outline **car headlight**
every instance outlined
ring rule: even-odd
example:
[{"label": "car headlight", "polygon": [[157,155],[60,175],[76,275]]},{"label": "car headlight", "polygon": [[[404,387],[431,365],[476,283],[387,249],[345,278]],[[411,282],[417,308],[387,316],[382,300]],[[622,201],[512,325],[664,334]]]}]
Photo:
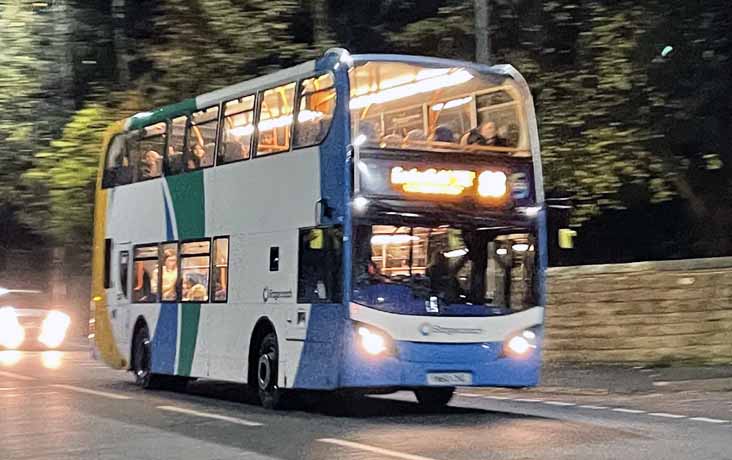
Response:
[{"label": "car headlight", "polygon": [[56,311],[51,311],[44,320],[42,324],[41,333],[38,339],[42,343],[50,348],[55,348],[61,345],[65,337],[68,328],[70,324],[70,317],[64,313]]},{"label": "car headlight", "polygon": [[504,341],[503,354],[506,356],[517,358],[528,358],[537,347],[537,334],[534,330],[528,329],[511,335]]},{"label": "car headlight", "polygon": [[358,322],[354,322],[354,329],[357,337],[357,341],[362,351],[371,356],[390,355],[395,354],[395,347],[393,339],[385,332],[373,326]]},{"label": "car headlight", "polygon": [[0,308],[0,346],[10,349],[15,349],[21,346],[25,338],[25,331],[18,321],[17,314],[14,308],[10,307]]}]

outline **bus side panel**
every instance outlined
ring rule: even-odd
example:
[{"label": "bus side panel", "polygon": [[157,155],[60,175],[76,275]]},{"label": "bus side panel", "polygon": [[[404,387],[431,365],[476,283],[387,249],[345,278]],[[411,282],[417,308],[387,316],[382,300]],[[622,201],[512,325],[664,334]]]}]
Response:
[{"label": "bus side panel", "polygon": [[[316,204],[320,197],[320,160],[317,147],[309,147],[217,167],[205,171],[206,237],[225,236],[230,237],[228,302],[202,304],[196,354],[206,353],[208,364],[208,377],[241,382],[246,379],[251,334],[258,320],[265,318],[274,326],[280,346],[280,385],[292,387],[300,358],[303,336],[287,322],[297,317],[298,311],[303,311],[309,317],[309,305],[297,305],[298,249],[300,228],[311,227],[316,224]],[[271,251],[278,251],[278,266],[270,270]]]}]

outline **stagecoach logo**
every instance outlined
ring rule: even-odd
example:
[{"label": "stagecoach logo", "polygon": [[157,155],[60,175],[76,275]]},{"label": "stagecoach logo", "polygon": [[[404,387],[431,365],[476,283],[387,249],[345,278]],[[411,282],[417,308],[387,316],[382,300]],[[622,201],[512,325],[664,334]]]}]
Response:
[{"label": "stagecoach logo", "polygon": [[422,336],[428,336],[431,334],[435,335],[438,334],[450,335],[459,334],[482,334],[484,329],[476,328],[451,328],[432,324],[428,323],[422,323],[419,327],[419,331]]},{"label": "stagecoach logo", "polygon": [[281,298],[292,298],[292,290],[282,291],[275,291],[266,287],[263,289],[262,298],[265,303],[271,299],[276,301]]}]

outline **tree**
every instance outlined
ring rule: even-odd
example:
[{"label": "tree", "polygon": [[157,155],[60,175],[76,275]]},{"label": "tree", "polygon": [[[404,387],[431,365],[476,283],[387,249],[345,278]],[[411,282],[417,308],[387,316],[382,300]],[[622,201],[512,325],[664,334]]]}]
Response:
[{"label": "tree", "polygon": [[34,167],[23,175],[23,181],[27,186],[26,205],[22,213],[25,221],[57,244],[72,247],[81,248],[81,252],[86,252],[90,245],[93,221],[94,187],[99,165],[99,158],[102,141],[102,135],[107,126],[118,117],[118,113],[98,103],[91,103],[76,113],[64,129],[60,138],[51,142],[47,148],[36,154]]},{"label": "tree", "polygon": [[3,166],[0,170],[0,206],[8,206],[14,203],[14,199],[18,186],[18,176],[31,165],[32,156],[37,145],[43,141],[42,123],[38,123],[39,105],[49,94],[44,91],[44,81],[50,70],[49,62],[41,55],[42,43],[49,38],[42,34],[48,18],[27,7],[27,3],[19,0],[0,3],[0,95],[0,162]]},{"label": "tree", "polygon": [[490,21],[491,5],[490,0],[474,0],[475,29],[476,45],[476,62],[488,64],[491,63],[492,52],[490,34]]}]

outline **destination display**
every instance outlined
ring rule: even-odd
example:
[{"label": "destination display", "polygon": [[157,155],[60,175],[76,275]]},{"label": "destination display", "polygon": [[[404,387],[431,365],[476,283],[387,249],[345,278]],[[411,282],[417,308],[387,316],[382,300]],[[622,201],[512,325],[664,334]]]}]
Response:
[{"label": "destination display", "polygon": [[488,165],[483,166],[467,165],[435,165],[418,162],[378,159],[359,160],[358,167],[360,193],[365,196],[388,198],[460,201],[471,200],[488,205],[503,205],[511,201],[524,201],[529,198],[530,189],[527,172],[513,171],[509,167]]}]

